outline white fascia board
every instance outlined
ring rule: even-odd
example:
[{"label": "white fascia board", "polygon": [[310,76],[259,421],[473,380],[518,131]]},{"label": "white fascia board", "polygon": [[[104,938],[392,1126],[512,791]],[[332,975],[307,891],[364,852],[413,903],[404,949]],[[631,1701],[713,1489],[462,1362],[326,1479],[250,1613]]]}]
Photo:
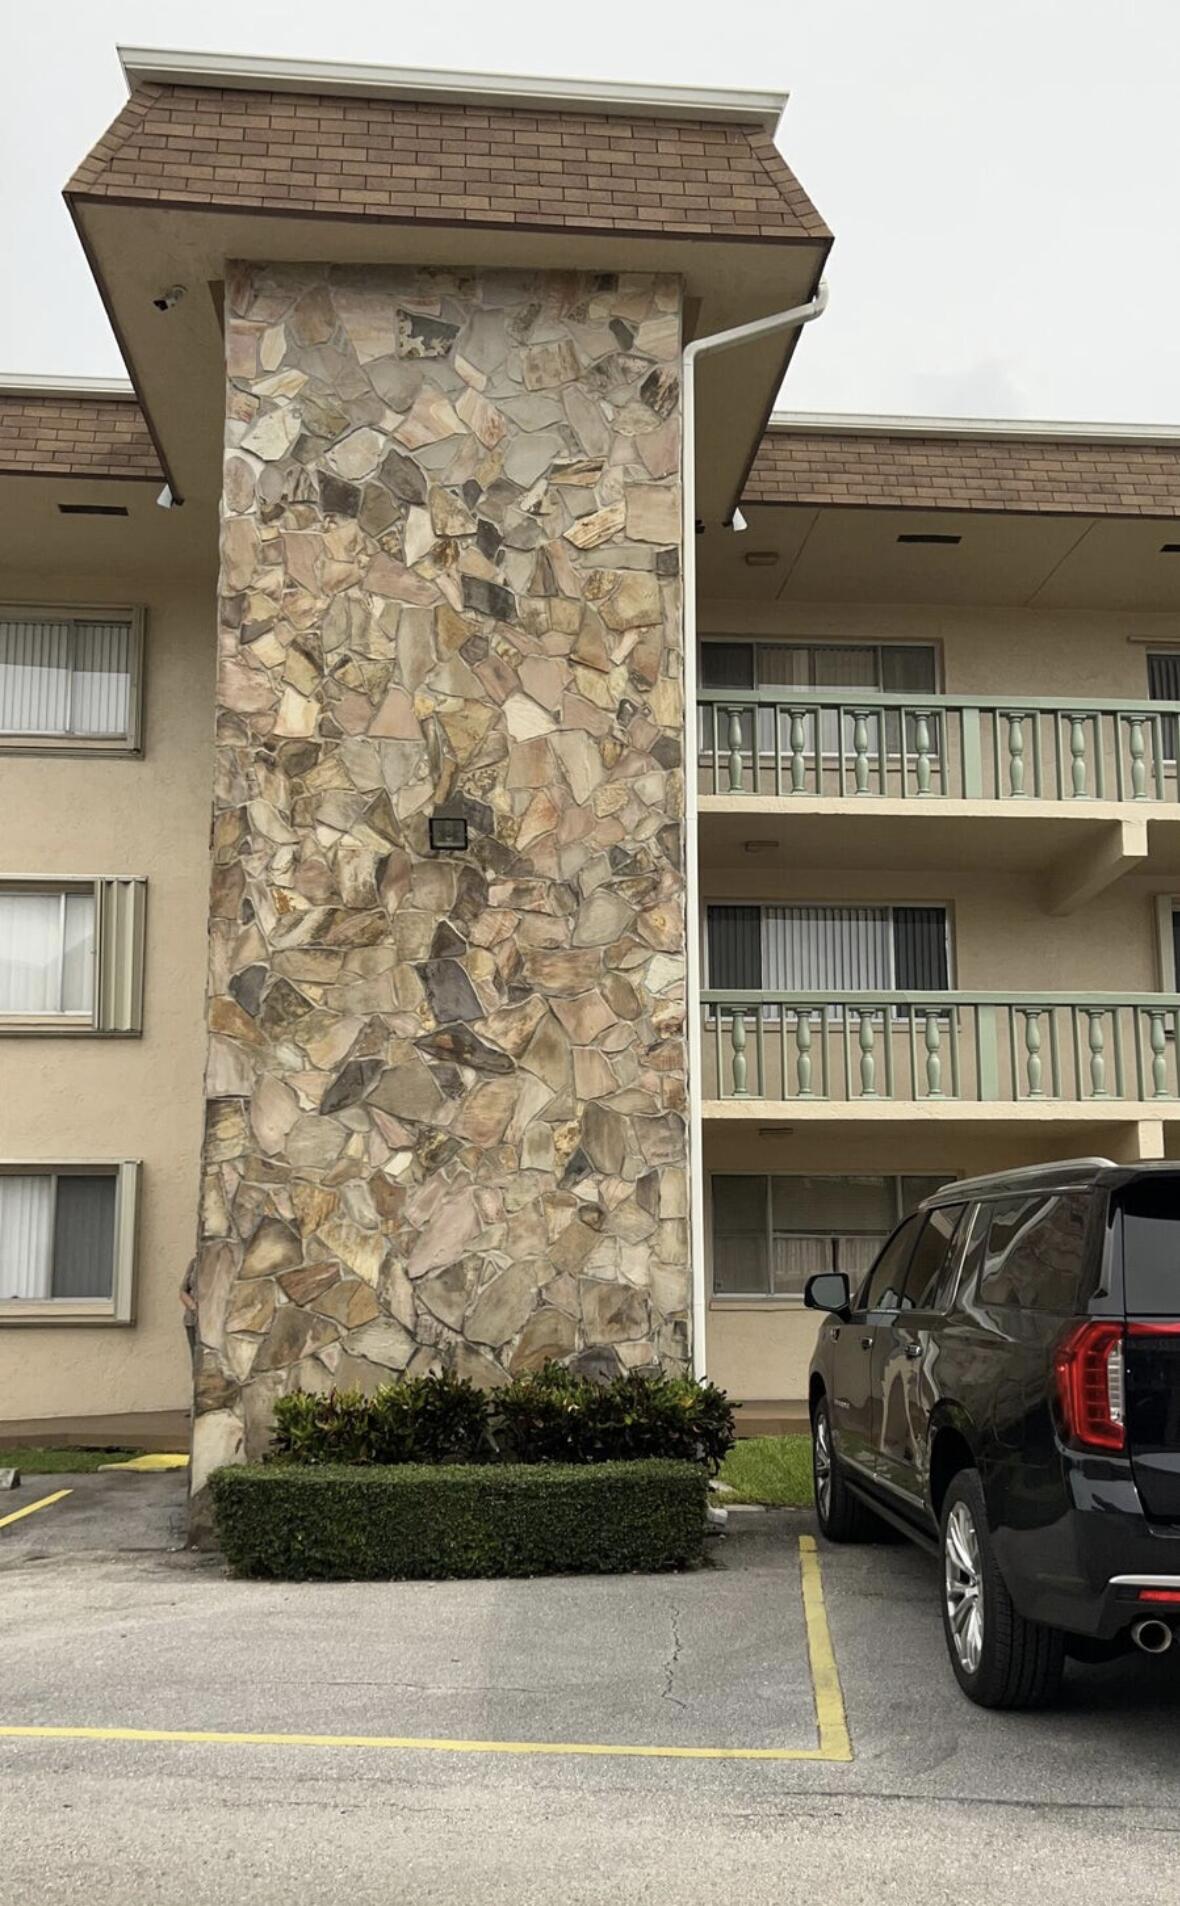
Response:
[{"label": "white fascia board", "polygon": [[0,394],[15,396],[41,397],[64,396],[126,400],[134,400],[136,394],[130,382],[122,379],[110,379],[50,374],[42,375],[0,372]]},{"label": "white fascia board", "polygon": [[392,67],[352,63],[119,47],[118,53],[129,88],[137,82],[288,92],[324,93],[549,110],[572,109],[619,116],[708,120],[760,124],[774,134],[787,104],[787,93],[698,87]]},{"label": "white fascia board", "polygon": [[1180,445],[1180,425],[1067,422],[1044,420],[1015,420],[774,411],[767,429],[819,435],[907,436],[931,438],[973,438],[1015,441],[1055,441]]}]

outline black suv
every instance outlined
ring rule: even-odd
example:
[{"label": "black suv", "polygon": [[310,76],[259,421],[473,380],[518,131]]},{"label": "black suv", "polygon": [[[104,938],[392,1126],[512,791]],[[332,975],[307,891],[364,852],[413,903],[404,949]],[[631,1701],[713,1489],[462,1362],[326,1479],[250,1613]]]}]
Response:
[{"label": "black suv", "polygon": [[821,1327],[809,1377],[815,1492],[820,1529],[833,1542],[869,1539],[886,1522],[942,1557],[944,1626],[953,1670],[967,1696],[990,1708],[1045,1705],[1059,1690],[1065,1656],[1102,1660],[1130,1644],[1162,1654],[1180,1620],[1180,1165],[1118,1166],[1106,1160],[1077,1160],[946,1185],[894,1231],[855,1297],[840,1273],[810,1278],[804,1301],[830,1314]]}]

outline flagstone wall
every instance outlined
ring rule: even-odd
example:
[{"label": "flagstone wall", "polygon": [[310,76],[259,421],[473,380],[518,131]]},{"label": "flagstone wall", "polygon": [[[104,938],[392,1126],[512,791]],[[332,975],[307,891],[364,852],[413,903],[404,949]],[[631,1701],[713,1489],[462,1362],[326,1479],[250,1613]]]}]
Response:
[{"label": "flagstone wall", "polygon": [[[236,267],[225,294],[228,389],[222,560],[194,1490],[214,1463],[260,1450],[276,1394],[446,1367],[491,1385],[552,1355],[593,1371],[684,1362],[688,1353],[679,439],[680,285],[660,277],[297,266]],[[467,820],[466,852],[431,852],[427,822],[438,811]]]}]

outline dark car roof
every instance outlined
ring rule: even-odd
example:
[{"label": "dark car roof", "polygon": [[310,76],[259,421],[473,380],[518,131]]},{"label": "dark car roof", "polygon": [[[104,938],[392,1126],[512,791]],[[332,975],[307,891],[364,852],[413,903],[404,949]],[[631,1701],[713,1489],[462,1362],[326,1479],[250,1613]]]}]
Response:
[{"label": "dark car roof", "polygon": [[1109,1188],[1126,1183],[1136,1178],[1161,1174],[1180,1175],[1180,1161],[1147,1161],[1123,1166],[1100,1156],[1062,1160],[948,1183],[922,1202],[923,1210],[975,1200],[986,1200],[1027,1192]]}]

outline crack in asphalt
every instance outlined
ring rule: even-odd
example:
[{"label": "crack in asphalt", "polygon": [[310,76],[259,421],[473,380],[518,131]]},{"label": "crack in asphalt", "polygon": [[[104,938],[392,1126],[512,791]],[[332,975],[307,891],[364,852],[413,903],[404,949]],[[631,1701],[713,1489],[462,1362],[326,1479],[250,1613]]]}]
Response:
[{"label": "crack in asphalt", "polygon": [[662,1698],[684,1709],[688,1704],[672,1692],[676,1671],[681,1655],[683,1645],[679,1627],[681,1612],[674,1604],[671,1611],[671,1625],[672,1647],[664,1666],[664,1685],[662,1691]]}]

